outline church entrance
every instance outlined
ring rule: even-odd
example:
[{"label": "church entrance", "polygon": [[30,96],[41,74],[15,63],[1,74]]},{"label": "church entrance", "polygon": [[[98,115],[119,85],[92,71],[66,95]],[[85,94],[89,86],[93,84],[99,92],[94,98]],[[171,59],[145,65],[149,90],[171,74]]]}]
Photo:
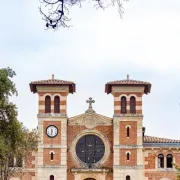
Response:
[{"label": "church entrance", "polygon": [[86,180],[97,180],[93,178],[85,178],[87,179],[83,179]]}]

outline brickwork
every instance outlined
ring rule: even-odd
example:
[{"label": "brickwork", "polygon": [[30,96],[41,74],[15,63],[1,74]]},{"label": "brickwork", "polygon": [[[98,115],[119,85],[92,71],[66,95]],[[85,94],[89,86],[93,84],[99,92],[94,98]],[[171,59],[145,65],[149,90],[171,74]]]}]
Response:
[{"label": "brickwork", "polygon": [[70,180],[75,180],[74,175],[73,173],[69,172],[67,174],[67,179]]},{"label": "brickwork", "polygon": [[113,126],[96,126],[98,127],[94,128],[106,136],[110,145],[110,152],[111,152],[108,159],[107,160],[107,161],[102,164],[101,163],[101,167],[103,167],[112,168],[113,164],[113,152],[112,154],[113,150]]},{"label": "brickwork", "polygon": [[155,165],[156,155],[153,153],[148,153],[148,155],[149,156],[145,157],[145,169],[155,169]]},{"label": "brickwork", "polygon": [[[107,167],[112,168],[113,162],[113,155],[112,151],[113,141],[113,127],[111,126],[98,126],[93,129],[100,131],[99,132],[105,135],[109,142],[110,146],[111,152],[107,161],[100,165],[100,167]],[[70,149],[73,139],[84,130],[87,128],[84,126],[68,126],[68,149]],[[73,168],[79,168],[81,167],[77,161],[75,160],[74,159],[71,151],[68,151],[68,164],[68,169]]]},{"label": "brickwork", "polygon": [[35,178],[35,158],[36,158],[34,154],[36,154],[35,150],[34,152],[29,152],[24,160],[24,163],[22,171],[20,170],[16,171],[18,172],[14,174],[13,177],[9,177],[9,180],[35,180],[32,178]]},{"label": "brickwork", "polygon": [[162,148],[161,150],[157,149],[149,149],[151,148],[147,149],[144,152],[148,151],[148,154],[147,152],[144,158],[145,165],[145,169],[157,169],[158,171],[158,155],[161,154],[164,156],[164,169],[166,169],[167,165],[167,161],[166,159],[168,154],[171,154],[173,158],[173,163],[177,165],[178,166],[180,166],[180,154],[179,150],[175,149],[169,150],[169,148]]},{"label": "brickwork", "polygon": [[[49,149],[44,148],[43,157],[43,164],[46,165],[60,165],[61,159],[61,149],[57,149],[47,148]],[[54,156],[53,160],[51,160],[51,156],[50,153],[53,152],[53,156]]]},{"label": "brickwork", "polygon": [[62,96],[67,96],[69,94],[66,92],[51,92],[47,91],[49,92],[38,92],[39,97],[40,96],[44,96],[45,94],[49,94],[53,96],[53,95],[58,94],[60,94]]},{"label": "brickwork", "polygon": [[[73,141],[76,136],[81,133],[85,130],[88,129],[84,126],[74,126],[70,125],[72,126],[68,126],[68,149],[69,149],[67,157],[67,162],[68,170],[72,168],[82,168],[82,167],[76,159],[74,159],[73,154],[70,149]],[[113,166],[113,155],[112,151],[113,143],[113,127],[111,126],[98,126],[93,129],[96,130],[103,134],[108,140],[110,146],[111,152],[108,158],[104,163],[100,164],[101,165],[97,168],[112,168]],[[74,176],[73,174],[69,172],[68,174],[68,178],[72,178],[72,179],[73,180]],[[112,180],[112,172],[111,175],[107,175],[107,180]],[[70,179],[68,179],[68,180],[72,180]]]},{"label": "brickwork", "polygon": [[180,152],[176,153],[178,152],[174,153],[175,163],[176,165],[180,167]]},{"label": "brickwork", "polygon": [[[120,156],[120,165],[123,166],[136,166],[137,164],[137,150],[135,149],[121,149],[119,150]],[[127,160],[127,152],[128,152],[130,153],[129,160]]]},{"label": "brickwork", "polygon": [[32,154],[32,152],[29,152],[26,157],[25,159],[25,163],[24,164],[25,168],[34,168],[35,162],[35,158]]},{"label": "brickwork", "polygon": [[153,172],[149,171],[147,172],[145,172],[145,177],[149,178],[147,179],[150,180],[160,180],[164,178],[166,178],[170,180],[176,180],[176,172],[172,172],[158,171],[160,172],[156,171],[158,172],[151,171]]},{"label": "brickwork", "polygon": [[113,173],[107,173],[106,178],[105,180],[113,180]]},{"label": "brickwork", "polygon": [[[114,114],[121,114],[121,111],[119,110],[114,110]],[[136,110],[136,114],[142,114],[142,110]],[[127,114],[130,114],[130,110],[127,110]]]},{"label": "brickwork", "polygon": [[54,98],[55,96],[59,96],[60,98],[60,113],[65,114],[66,114],[67,106],[67,102],[66,98],[68,94],[67,92],[40,92],[38,93],[39,95],[39,114],[44,114],[45,112],[45,98],[46,96],[50,96],[51,100],[51,113],[54,113]]},{"label": "brickwork", "polygon": [[[119,127],[120,131],[119,138],[120,141],[119,144],[124,145],[136,145],[137,143],[137,123],[136,121],[132,122],[134,121],[121,121]],[[126,126],[130,126],[129,130],[130,129],[129,133],[130,131],[129,135],[131,136],[127,137],[127,130]]]},{"label": "brickwork", "polygon": [[22,172],[17,174],[16,175],[15,173],[13,177],[9,177],[9,180],[34,180],[35,178],[35,172]]},{"label": "brickwork", "polygon": [[[60,145],[61,143],[61,122],[57,121],[44,121],[43,124],[43,129],[44,133],[43,144],[51,144],[56,145],[54,144]],[[48,137],[46,133],[46,130],[48,126],[49,126],[51,125],[55,125],[58,129],[58,135],[56,137],[52,138]]]},{"label": "brickwork", "polygon": [[133,94],[137,96],[138,97],[142,97],[143,93],[139,92],[115,92],[113,93],[114,97],[119,97],[124,94],[126,94],[128,96]]},{"label": "brickwork", "polygon": [[[93,178],[96,180],[125,180],[127,175],[134,180],[176,180],[176,172],[175,168],[167,167],[167,159],[164,160],[164,168],[158,168],[158,154],[163,154],[166,159],[168,154],[172,154],[174,163],[180,167],[180,145],[174,146],[168,143],[180,143],[180,141],[165,141],[161,138],[153,138],[149,137],[143,142],[144,139],[142,135],[143,120],[142,111],[142,97],[144,93],[146,94],[150,93],[151,83],[133,80],[130,80],[128,75],[126,80],[118,81],[107,83],[105,90],[107,94],[111,93],[114,97],[114,117],[110,118],[90,112],[67,119],[66,117],[67,101],[67,94],[75,92],[75,85],[76,84],[59,80],[54,80],[54,76],[52,76],[52,80],[42,81],[31,83],[31,91],[39,94],[39,109],[38,130],[41,136],[41,141],[38,147],[38,152],[33,152],[29,153],[25,161],[25,167],[24,172],[15,176],[20,178],[10,180],[48,180],[53,173],[55,180],[83,180],[87,178]],[[88,134],[93,134],[99,137],[104,142],[105,148],[105,153],[103,157],[96,165],[97,169],[94,167],[89,169],[85,164],[78,159],[75,148],[76,148],[76,144],[81,137]],[[54,125],[58,127],[58,135],[54,138],[49,138],[46,134],[46,128],[50,125]],[[45,113],[45,96],[47,95],[51,96],[51,114],[42,115]],[[56,115],[54,114],[54,98],[57,94],[60,98],[60,114]],[[126,96],[126,114],[121,114],[121,97]],[[135,107],[133,112],[134,114],[130,114],[130,101],[131,96],[135,97]],[[148,143],[154,143],[157,139],[161,139],[161,147],[148,146]],[[52,161],[49,153],[53,152],[54,156]],[[129,127],[129,134],[127,137],[127,127]],[[129,155],[129,159],[127,159],[127,152]],[[104,171],[109,170],[109,172]]]}]

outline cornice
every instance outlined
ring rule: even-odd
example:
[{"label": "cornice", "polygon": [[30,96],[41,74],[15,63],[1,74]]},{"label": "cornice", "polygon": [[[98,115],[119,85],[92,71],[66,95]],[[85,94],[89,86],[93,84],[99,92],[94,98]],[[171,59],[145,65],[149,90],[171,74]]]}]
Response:
[{"label": "cornice", "polygon": [[143,145],[114,145],[113,148],[116,149],[142,149],[143,147]]}]

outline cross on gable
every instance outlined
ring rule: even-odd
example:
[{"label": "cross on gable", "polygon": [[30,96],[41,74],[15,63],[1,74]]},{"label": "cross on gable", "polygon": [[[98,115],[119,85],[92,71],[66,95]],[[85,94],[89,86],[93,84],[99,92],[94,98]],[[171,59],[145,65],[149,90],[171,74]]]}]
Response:
[{"label": "cross on gable", "polygon": [[85,101],[88,103],[89,103],[89,109],[92,109],[92,103],[96,103],[95,102],[90,96],[89,100]]},{"label": "cross on gable", "polygon": [[88,113],[90,113],[94,112],[92,113],[96,112],[92,109],[92,103],[96,103],[95,102],[90,96],[89,100],[85,101],[88,103],[89,103],[89,107],[87,111],[84,112]]}]

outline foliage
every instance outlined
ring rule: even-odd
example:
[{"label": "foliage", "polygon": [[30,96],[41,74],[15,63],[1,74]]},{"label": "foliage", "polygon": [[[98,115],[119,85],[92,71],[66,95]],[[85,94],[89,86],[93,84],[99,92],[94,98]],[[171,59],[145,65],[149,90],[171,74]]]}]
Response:
[{"label": "foliage", "polygon": [[176,166],[175,165],[177,172],[177,180],[180,180],[180,167]]},{"label": "foliage", "polygon": [[29,131],[28,129],[24,127],[22,123],[20,123],[17,119],[17,110],[16,105],[9,101],[9,97],[13,95],[17,95],[17,91],[15,85],[11,79],[12,78],[16,75],[14,71],[12,69],[8,68],[3,68],[5,69],[0,69],[0,179],[5,180],[7,180],[9,176],[11,176],[15,173],[22,171],[22,167],[14,167],[12,163],[11,167],[10,166],[11,161],[14,159],[15,156],[17,162],[18,159],[22,159],[26,157],[27,153],[37,148],[38,140],[38,135],[36,130]]},{"label": "foliage", "polygon": [[[58,29],[58,27],[68,27],[70,26],[66,23],[70,21],[69,14],[69,10],[72,6],[79,5],[80,8],[83,1],[84,0],[40,0],[44,8],[40,7],[40,13],[42,14],[43,18],[44,21],[45,19],[47,29]],[[104,9],[110,6],[115,6],[115,4],[118,8],[118,10],[121,17],[124,11],[123,10],[122,2],[125,1],[129,1],[127,0],[93,0],[95,3],[95,7]]]}]

